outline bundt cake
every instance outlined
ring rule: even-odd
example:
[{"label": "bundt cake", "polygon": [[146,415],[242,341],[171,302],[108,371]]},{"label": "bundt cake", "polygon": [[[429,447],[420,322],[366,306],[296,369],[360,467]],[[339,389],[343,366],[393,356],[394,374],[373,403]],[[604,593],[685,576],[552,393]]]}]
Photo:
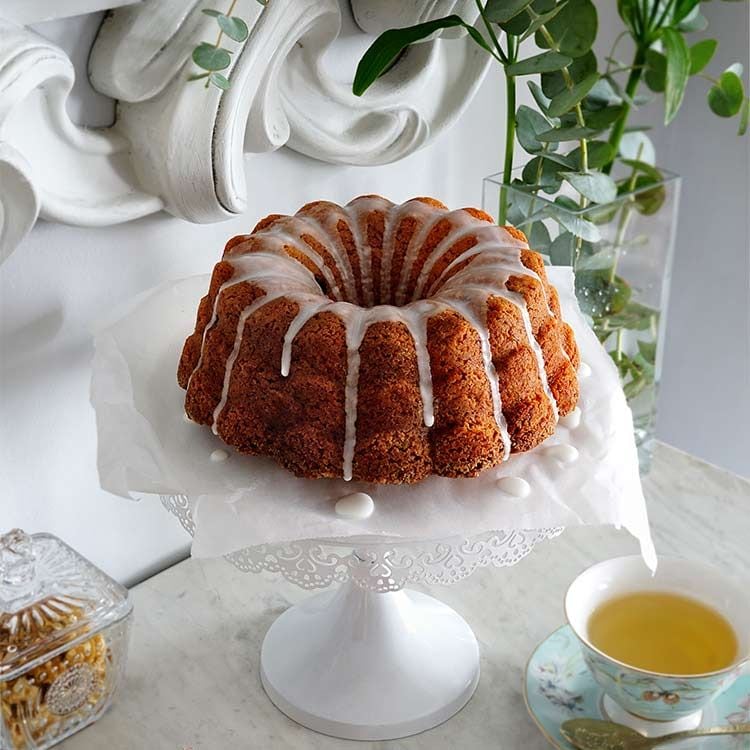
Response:
[{"label": "bundt cake", "polygon": [[185,410],[191,420],[208,426],[229,445],[246,454],[270,456],[297,476],[411,484],[434,474],[449,477],[471,477],[506,460],[510,453],[530,450],[553,433],[558,418],[576,407],[578,352],[571,328],[562,321],[557,293],[547,280],[541,256],[530,250],[521,231],[496,225],[490,216],[473,207],[452,211],[432,198],[416,198],[397,206],[380,196],[361,196],[344,207],[324,200],[308,204],[293,216],[271,215],[261,221],[250,234],[231,238],[214,270],[207,296],[200,302],[195,330],[186,340],[179,365],[178,382],[186,392]]}]

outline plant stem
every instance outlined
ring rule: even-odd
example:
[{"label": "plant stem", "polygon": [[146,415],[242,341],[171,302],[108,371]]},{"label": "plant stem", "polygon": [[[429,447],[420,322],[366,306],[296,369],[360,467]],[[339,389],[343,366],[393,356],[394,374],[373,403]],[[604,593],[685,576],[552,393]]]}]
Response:
[{"label": "plant stem", "polygon": [[609,138],[609,143],[613,148],[613,156],[611,161],[601,170],[606,174],[610,173],[616,158],[619,152],[619,147],[627,122],[631,108],[631,104],[641,79],[646,50],[642,47],[638,47],[635,54],[631,71],[628,77],[625,91],[627,98],[623,102],[623,110],[615,123]]},{"label": "plant stem", "polygon": [[[506,121],[505,144],[503,175],[503,185],[510,185],[512,177],[516,124],[516,81],[514,76],[508,74],[507,67],[504,67],[506,88]],[[501,186],[500,201],[498,216],[498,224],[505,224],[507,219],[507,194],[505,189]],[[508,54],[509,64],[515,62],[518,46],[515,36],[508,34]]]},{"label": "plant stem", "polygon": [[[232,1],[225,15],[227,16],[231,16],[235,8],[236,4],[238,0],[232,0]],[[223,29],[220,29],[216,42],[214,46],[217,50],[219,48],[221,41],[223,37]],[[210,77],[206,79],[205,88],[209,88],[210,81]]]},{"label": "plant stem", "polygon": [[[507,113],[506,120],[505,147],[503,174],[503,185],[510,185],[512,178],[516,122],[516,84],[515,77],[506,73],[506,109]],[[499,224],[505,224],[507,216],[507,197],[505,189],[501,188],[500,204],[498,220]]]}]

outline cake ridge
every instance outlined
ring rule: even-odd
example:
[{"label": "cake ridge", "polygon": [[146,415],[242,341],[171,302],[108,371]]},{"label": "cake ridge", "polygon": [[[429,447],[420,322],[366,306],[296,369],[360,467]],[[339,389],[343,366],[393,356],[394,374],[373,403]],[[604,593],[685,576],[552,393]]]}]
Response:
[{"label": "cake ridge", "polygon": [[[481,432],[489,442],[485,457],[474,466],[456,468],[460,477],[484,468],[496,453],[503,462],[514,449],[527,449],[529,442],[539,442],[552,432],[561,412],[548,376],[546,356],[556,362],[555,388],[565,396],[565,413],[578,396],[575,375],[576,346],[552,308],[553,294],[539,272],[528,266],[528,245],[507,229],[488,223],[481,212],[464,209],[449,210],[438,202],[415,198],[398,205],[377,196],[362,196],[343,206],[326,202],[308,204],[292,217],[277,216],[241,241],[229,241],[222,261],[231,267],[231,276],[218,286],[202,330],[194,333],[201,339],[186,381],[186,411],[193,410],[191,392],[206,388],[204,353],[214,333],[232,344],[225,361],[220,393],[212,396],[211,430],[226,440],[230,423],[235,425],[242,408],[230,394],[237,375],[235,368],[250,355],[243,353],[247,325],[275,301],[289,310],[273,375],[263,377],[299,406],[282,382],[295,379],[295,343],[324,312],[336,316],[344,330],[346,364],[343,384],[343,439],[340,450],[340,476],[375,481],[389,481],[378,476],[366,476],[358,467],[358,402],[360,386],[361,350],[368,332],[379,324],[403,326],[412,342],[416,376],[414,385],[421,403],[421,425],[409,428],[415,439],[425,441],[432,430],[472,429],[443,423],[440,417],[446,385],[441,379],[437,405],[430,349],[430,327],[445,314],[457,314],[459,331],[467,324],[478,340],[481,361],[472,366],[482,369],[491,404],[494,438],[489,424]],[[490,334],[489,313],[491,299],[504,300],[517,315],[525,341],[518,341],[497,361]],[[514,383],[505,381],[506,361],[518,361],[524,350],[530,350],[539,390],[533,397],[533,376],[518,394]],[[244,285],[262,295],[241,307],[233,334],[227,327],[232,318],[224,309],[228,292]],[[406,218],[417,220],[397,268],[392,267],[400,226]],[[371,246],[369,226],[376,214],[383,214],[381,247]],[[451,226],[428,252],[423,248],[434,229],[446,220]],[[441,269],[438,264],[466,237],[476,241],[459,252]],[[324,249],[336,267],[331,268],[323,255],[305,239],[307,235]],[[512,424],[505,413],[503,392],[509,389]],[[376,290],[373,279],[376,260],[380,263],[380,290]],[[506,287],[510,279],[525,280],[519,292]],[[531,418],[541,426],[529,438],[527,421]],[[528,306],[536,299],[536,330]],[[532,409],[531,416],[515,416],[519,409]],[[254,444],[241,444],[242,449],[259,453]],[[350,248],[341,236],[346,227],[350,235]],[[536,335],[545,335],[547,355]],[[332,476],[330,467],[313,476]],[[264,428],[261,435],[274,430],[273,424]],[[326,377],[316,370],[310,377]],[[469,425],[480,419],[467,416]],[[429,282],[437,266],[437,276]]]}]

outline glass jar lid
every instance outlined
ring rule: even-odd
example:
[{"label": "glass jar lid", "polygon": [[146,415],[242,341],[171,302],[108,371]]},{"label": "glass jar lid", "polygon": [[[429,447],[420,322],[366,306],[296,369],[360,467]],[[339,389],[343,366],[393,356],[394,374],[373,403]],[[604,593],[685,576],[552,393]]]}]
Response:
[{"label": "glass jar lid", "polygon": [[54,535],[42,533],[29,535],[18,528],[0,536],[0,681],[9,680],[46,659],[56,650],[66,647],[80,636],[93,633],[126,616],[132,608],[127,590]]}]

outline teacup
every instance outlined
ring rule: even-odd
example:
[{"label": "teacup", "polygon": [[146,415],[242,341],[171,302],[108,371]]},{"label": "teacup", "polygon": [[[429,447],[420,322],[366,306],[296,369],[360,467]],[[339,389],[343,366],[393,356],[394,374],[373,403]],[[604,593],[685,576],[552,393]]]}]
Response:
[{"label": "teacup", "polygon": [[[612,720],[626,723],[650,734],[663,733],[650,731],[639,720],[668,723],[668,731],[695,727],[700,723],[703,709],[734,682],[750,659],[750,595],[718,569],[691,560],[669,557],[660,558],[655,576],[649,571],[639,555],[611,559],[592,566],[579,575],[570,586],[565,597],[565,609],[568,622],[580,642],[586,664],[605,694],[603,707]],[[611,657],[594,646],[589,639],[588,626],[591,615],[603,602],[625,594],[648,591],[680,594],[702,602],[723,615],[735,631],[739,644],[738,656],[733,664],[719,671],[686,676],[652,672],[631,666]]]}]

